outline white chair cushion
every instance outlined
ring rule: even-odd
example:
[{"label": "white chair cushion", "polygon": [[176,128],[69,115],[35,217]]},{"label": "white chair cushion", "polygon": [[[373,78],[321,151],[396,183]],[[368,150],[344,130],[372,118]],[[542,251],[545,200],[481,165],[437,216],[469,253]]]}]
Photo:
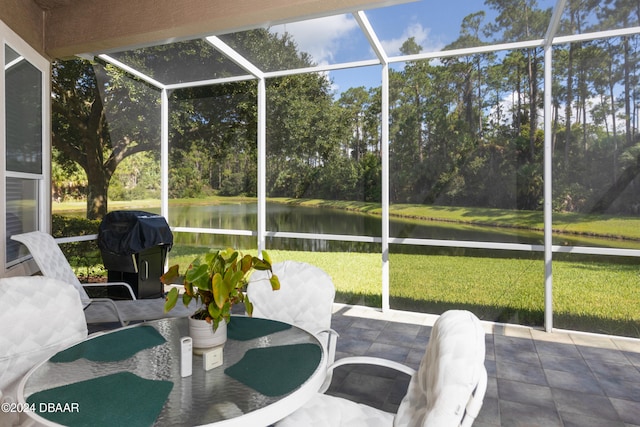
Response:
[{"label": "white chair cushion", "polygon": [[331,327],[332,308],[335,295],[335,289],[330,276],[320,268],[309,264],[289,260],[272,265],[273,273],[277,275],[281,284],[280,290],[273,291],[269,282],[267,272],[261,271],[256,271],[251,275],[247,293],[254,306],[253,316],[286,322],[290,323],[314,333]]},{"label": "white chair cushion", "polygon": [[86,301],[90,298],[72,269],[64,254],[54,239],[50,234],[39,231],[35,231],[12,236],[11,238],[24,244],[29,250],[41,271],[44,276],[51,277],[73,285],[79,293],[81,300]]},{"label": "white chair cushion", "polygon": [[[276,424],[277,427],[333,427],[337,426],[352,427],[388,427],[392,426],[394,414],[389,413],[361,404],[356,403],[349,400],[322,394],[317,394],[313,399],[289,416]],[[322,413],[322,417],[317,415]]]},{"label": "white chair cushion", "polygon": [[87,327],[79,296],[75,289],[66,283],[51,278],[39,276],[0,278],[0,388],[5,396],[15,396],[15,389],[19,380],[23,376],[36,364],[48,358],[59,350],[87,338]]},{"label": "white chair cushion", "polygon": [[465,412],[466,406],[482,374],[484,368],[485,350],[484,331],[480,322],[471,312],[459,310],[450,310],[440,316],[434,325],[428,347],[418,371],[411,380],[407,394],[401,403],[394,422],[394,426],[458,426]]}]

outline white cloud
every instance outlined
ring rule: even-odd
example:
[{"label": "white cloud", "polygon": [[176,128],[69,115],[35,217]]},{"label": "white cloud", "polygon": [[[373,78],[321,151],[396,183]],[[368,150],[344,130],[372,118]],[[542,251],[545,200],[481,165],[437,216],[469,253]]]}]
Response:
[{"label": "white cloud", "polygon": [[406,27],[400,37],[388,40],[381,40],[381,43],[384,48],[387,55],[392,56],[401,55],[400,48],[404,42],[411,37],[413,37],[416,43],[423,48],[422,52],[440,51],[444,45],[440,40],[433,40],[429,37],[431,30],[422,26],[422,24],[416,22]]},{"label": "white cloud", "polygon": [[[335,62],[335,58],[342,46],[346,46],[353,42],[354,37],[360,37],[353,34],[360,31],[356,20],[349,14],[333,16],[279,25],[269,28],[270,32],[280,34],[289,33],[297,45],[299,51],[309,53],[314,61],[320,65]],[[380,41],[388,56],[394,56],[399,55],[402,44],[411,37],[423,48],[422,52],[440,51],[445,45],[439,38],[430,38],[431,29],[423,27],[421,23],[415,22],[404,29],[401,35],[397,38]]]},{"label": "white cloud", "polygon": [[348,15],[340,15],[274,26],[270,28],[270,32],[281,34],[288,33],[292,36],[296,43],[299,51],[306,52],[311,55],[314,61],[318,64],[324,64],[332,62],[336,51],[338,50],[342,42],[349,39],[349,34],[354,30],[358,28],[358,24],[352,16]]}]

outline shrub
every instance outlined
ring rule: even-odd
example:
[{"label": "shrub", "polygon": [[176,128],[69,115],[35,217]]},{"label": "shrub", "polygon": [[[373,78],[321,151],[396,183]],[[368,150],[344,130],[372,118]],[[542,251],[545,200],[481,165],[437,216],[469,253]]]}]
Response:
[{"label": "shrub", "polygon": [[[60,246],[71,266],[82,281],[96,280],[96,278],[106,274],[102,262],[102,257],[96,240],[66,243],[61,244]],[[55,213],[52,217],[52,235],[56,238],[62,237],[92,235],[97,233],[101,220],[91,220],[79,217],[66,216]]]}]

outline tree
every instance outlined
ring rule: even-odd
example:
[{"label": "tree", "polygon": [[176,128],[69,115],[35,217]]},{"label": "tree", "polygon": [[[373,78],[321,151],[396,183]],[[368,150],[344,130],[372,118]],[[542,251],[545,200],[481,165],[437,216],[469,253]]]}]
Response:
[{"label": "tree", "polygon": [[111,177],[119,164],[126,158],[139,152],[159,147],[158,114],[150,114],[148,106],[159,105],[158,93],[139,81],[129,78],[122,72],[109,66],[77,59],[66,61],[55,61],[52,68],[52,136],[53,146],[84,169],[87,177],[87,219],[101,219],[107,212],[108,188]]},{"label": "tree", "polygon": [[[171,96],[170,157],[171,178],[170,196],[199,195],[211,188],[228,195],[255,195],[257,190],[256,150],[257,132],[257,85],[254,80],[175,90]],[[267,95],[267,191],[272,195],[300,196],[307,192],[321,168],[337,150],[335,131],[338,127],[331,103],[330,82],[323,74],[302,74],[268,79],[266,83]],[[225,35],[223,41],[238,50],[263,70],[312,66],[309,55],[298,51],[289,34],[277,35],[261,29]],[[238,73],[229,64],[221,62],[216,67],[216,73],[223,75]],[[191,165],[190,171],[183,170],[180,165],[186,162]],[[200,51],[212,48],[204,46]]]},{"label": "tree", "polygon": [[345,148],[347,155],[358,162],[367,151],[372,131],[371,124],[367,122],[367,117],[366,113],[371,101],[370,95],[364,86],[356,88],[350,88],[341,94],[338,104],[344,114],[343,115],[341,125],[350,130],[350,135],[349,142]]},{"label": "tree", "polygon": [[229,181],[234,173],[233,182],[238,194],[256,195],[255,159],[257,123],[257,90],[255,81],[247,81],[175,90],[170,98],[170,129],[169,162],[170,173],[169,192],[170,197],[197,197],[208,193],[213,189],[220,190],[224,184],[226,194],[230,191]]},{"label": "tree", "polygon": [[270,79],[267,86],[268,99],[267,104],[267,191],[272,196],[309,197],[315,181],[329,162],[340,156],[340,147],[346,139],[346,128],[339,127],[339,116],[333,106],[329,80],[322,74],[306,74]]},{"label": "tree", "polygon": [[[478,54],[468,56],[443,59],[443,63],[453,72],[455,84],[460,87],[456,89],[461,95],[461,99],[458,104],[459,116],[463,118],[470,131],[474,137],[481,136],[483,128],[483,91],[483,63],[494,58],[496,54]],[[458,49],[481,46],[487,44],[480,39],[480,32],[481,24],[485,16],[485,11],[469,14],[463,19],[460,37],[444,49]]]},{"label": "tree", "polygon": [[[485,3],[490,7],[494,8],[498,13],[494,23],[487,26],[487,33],[493,33],[498,34],[497,41],[528,40],[539,38],[543,38],[551,15],[551,9],[543,10],[537,9],[537,0],[486,0]],[[529,102],[528,111],[529,120],[531,129],[536,129],[538,125],[538,107],[540,102],[539,78],[541,73],[542,55],[542,48],[524,49],[524,59],[526,63],[526,90]],[[535,132],[530,132],[529,149],[530,160],[533,161],[535,153]]]}]

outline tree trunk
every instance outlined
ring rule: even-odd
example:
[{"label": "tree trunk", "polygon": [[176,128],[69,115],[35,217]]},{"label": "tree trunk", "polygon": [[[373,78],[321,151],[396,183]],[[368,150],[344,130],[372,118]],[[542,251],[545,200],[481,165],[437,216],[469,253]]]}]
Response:
[{"label": "tree trunk", "polygon": [[535,49],[534,49],[529,52],[528,68],[529,76],[530,116],[530,160],[533,162],[535,158],[535,143],[537,123],[537,100],[538,96],[537,77],[537,57]]},{"label": "tree trunk", "polygon": [[632,93],[631,89],[630,76],[631,59],[630,58],[630,46],[628,37],[623,37],[624,61],[624,96],[625,118],[625,122],[626,140],[627,146],[630,146],[632,141],[631,136],[631,101],[630,97]]},{"label": "tree trunk", "polygon": [[567,94],[565,110],[565,118],[566,122],[565,133],[564,162],[564,167],[567,171],[569,167],[569,159],[571,135],[571,121],[573,97],[573,65],[574,43],[570,43],[569,49],[567,71]]},{"label": "tree trunk", "polygon": [[105,172],[103,168],[90,168],[86,170],[88,179],[87,196],[87,219],[101,219],[107,214],[107,202],[108,186],[110,178]]},{"label": "tree trunk", "polygon": [[613,135],[613,180],[615,182],[617,170],[617,165],[618,149],[617,142],[618,144],[617,136],[616,111],[615,98],[614,87],[615,85],[613,77],[613,60],[609,64],[609,75],[611,76],[609,80],[609,95],[611,106],[612,129]]}]

